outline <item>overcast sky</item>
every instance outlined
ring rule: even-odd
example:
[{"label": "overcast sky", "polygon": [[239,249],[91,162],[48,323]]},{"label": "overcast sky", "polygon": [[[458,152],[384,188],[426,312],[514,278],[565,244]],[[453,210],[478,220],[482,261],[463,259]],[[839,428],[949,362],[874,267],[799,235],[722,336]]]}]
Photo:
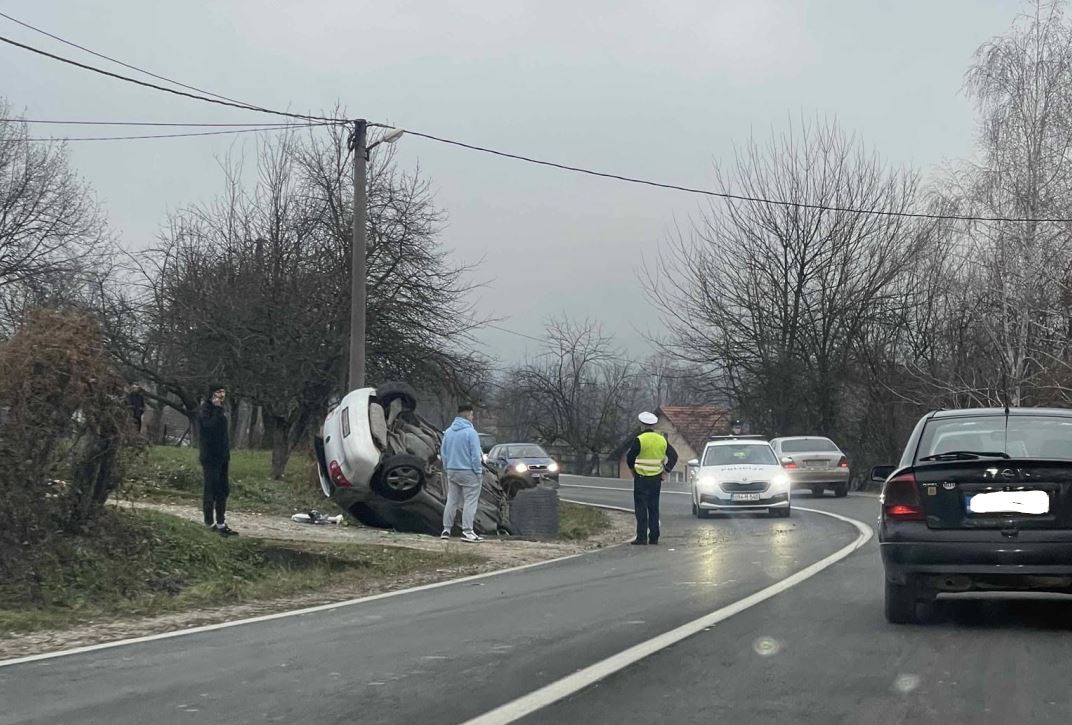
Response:
[{"label": "overcast sky", "polygon": [[[693,186],[710,186],[712,164],[732,157],[732,144],[784,126],[790,116],[834,116],[892,163],[927,169],[970,153],[976,128],[973,108],[961,92],[963,74],[977,46],[1007,29],[1022,6],[1014,0],[666,0],[413,1],[117,0],[0,0],[3,12],[111,56],[193,85],[260,105],[312,112],[342,102],[350,113],[476,144],[591,168]],[[600,320],[622,345],[640,355],[650,350],[641,333],[659,329],[659,314],[648,305],[635,278],[643,255],[653,256],[673,224],[695,216],[702,202],[688,195],[568,174],[410,138],[398,142],[399,160],[406,168],[421,164],[450,220],[442,239],[460,261],[484,260],[477,277],[488,282],[478,301],[482,312],[509,317],[502,325],[538,337],[548,316],[561,313]],[[71,144],[72,163],[91,182],[125,245],[141,247],[155,236],[168,209],[213,197],[222,182],[215,160],[236,141],[204,138]],[[271,117],[181,99],[103,78],[6,46],[0,48],[0,92],[29,118],[226,122],[271,121]],[[91,63],[103,63],[0,18],[1,35]],[[489,330],[480,336],[489,353],[507,362],[521,358],[535,343]],[[35,126],[35,137],[57,133],[54,127]],[[91,129],[73,129],[69,135],[94,135]]]}]

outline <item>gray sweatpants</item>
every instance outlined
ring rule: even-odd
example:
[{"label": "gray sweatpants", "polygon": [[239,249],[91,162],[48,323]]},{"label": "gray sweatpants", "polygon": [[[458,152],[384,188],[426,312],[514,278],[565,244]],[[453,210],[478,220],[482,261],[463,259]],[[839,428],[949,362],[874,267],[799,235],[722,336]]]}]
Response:
[{"label": "gray sweatpants", "polygon": [[481,476],[469,470],[447,470],[447,497],[443,517],[443,530],[449,530],[453,528],[458,508],[462,509],[462,531],[472,531],[478,507],[482,484]]}]

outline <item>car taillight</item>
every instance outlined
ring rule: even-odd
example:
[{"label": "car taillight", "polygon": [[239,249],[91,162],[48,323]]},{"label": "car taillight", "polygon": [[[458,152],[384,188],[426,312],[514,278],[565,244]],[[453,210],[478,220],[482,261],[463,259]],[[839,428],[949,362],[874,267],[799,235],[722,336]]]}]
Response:
[{"label": "car taillight", "polygon": [[798,469],[797,463],[791,459],[784,459],[782,463],[783,468],[789,470],[793,470]]},{"label": "car taillight", "polygon": [[329,476],[335,485],[339,487],[351,487],[351,484],[344,475],[338,462],[333,460],[329,464],[328,468]]},{"label": "car taillight", "polygon": [[886,482],[883,490],[882,501],[884,518],[902,520],[920,521],[926,519],[920,501],[915,476],[911,471],[894,477]]},{"label": "car taillight", "polygon": [[849,464],[848,460],[846,456],[842,456],[837,467],[846,469],[849,468]]}]

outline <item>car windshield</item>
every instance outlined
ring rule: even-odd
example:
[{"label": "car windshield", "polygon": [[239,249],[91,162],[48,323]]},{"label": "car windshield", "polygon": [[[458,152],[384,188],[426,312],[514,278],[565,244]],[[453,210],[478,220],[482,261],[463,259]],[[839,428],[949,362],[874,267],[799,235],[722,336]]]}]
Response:
[{"label": "car windshield", "polygon": [[952,418],[936,418],[926,422],[916,454],[917,462],[929,456],[956,451],[990,453],[1004,453],[1013,458],[1040,458],[1072,460],[1072,418],[1053,416],[992,415]]},{"label": "car windshield", "polygon": [[506,457],[511,459],[522,458],[548,458],[547,454],[540,446],[532,444],[533,445],[527,445],[511,446],[506,449]]},{"label": "car windshield", "polygon": [[782,442],[780,446],[782,453],[788,453],[821,452],[836,452],[840,449],[829,439],[821,438],[803,438],[801,439],[789,439]]},{"label": "car windshield", "polygon": [[777,465],[777,460],[768,445],[755,444],[712,445],[705,450],[701,466],[750,465]]}]

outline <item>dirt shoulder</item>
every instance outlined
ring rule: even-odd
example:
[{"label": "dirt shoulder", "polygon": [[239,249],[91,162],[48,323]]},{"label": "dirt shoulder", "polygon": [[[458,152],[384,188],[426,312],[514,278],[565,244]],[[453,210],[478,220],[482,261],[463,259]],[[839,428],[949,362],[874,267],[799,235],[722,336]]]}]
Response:
[{"label": "dirt shoulder", "polygon": [[[583,541],[534,541],[514,539],[490,539],[478,545],[463,544],[457,539],[443,541],[436,537],[349,526],[300,524],[282,516],[233,512],[228,515],[229,523],[244,536],[263,539],[388,546],[433,551],[459,551],[474,552],[485,560],[481,563],[437,569],[389,579],[367,580],[358,583],[342,580],[336,585],[297,595],[240,604],[196,609],[136,619],[92,622],[61,630],[44,630],[0,639],[0,658],[11,658],[172,631],[330,603],[544,561],[620,544],[632,537],[634,525],[632,516],[623,512],[607,511],[611,526]],[[151,509],[198,522],[202,514],[192,506],[140,503],[136,507]]]}]

